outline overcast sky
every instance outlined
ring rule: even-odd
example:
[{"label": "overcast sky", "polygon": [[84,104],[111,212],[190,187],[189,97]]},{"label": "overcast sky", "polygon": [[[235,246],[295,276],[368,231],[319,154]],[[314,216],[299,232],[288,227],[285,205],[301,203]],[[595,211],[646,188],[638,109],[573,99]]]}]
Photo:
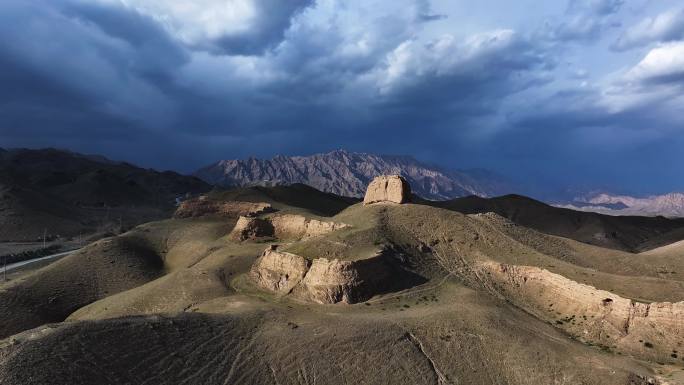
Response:
[{"label": "overcast sky", "polygon": [[592,186],[607,186],[639,192],[684,191],[684,6],[680,1],[657,0],[481,1],[427,0],[197,0],[1,0],[0,7],[0,147],[57,147],[104,155],[150,167],[191,171],[216,160],[253,156],[302,155],[342,148],[352,151],[413,155],[419,159],[451,168],[484,167],[521,179]]}]

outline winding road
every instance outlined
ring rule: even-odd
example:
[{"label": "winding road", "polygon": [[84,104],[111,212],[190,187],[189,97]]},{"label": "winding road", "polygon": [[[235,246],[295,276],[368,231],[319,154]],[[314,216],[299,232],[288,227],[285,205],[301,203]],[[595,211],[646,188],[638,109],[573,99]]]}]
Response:
[{"label": "winding road", "polygon": [[[10,271],[16,268],[33,263],[58,257],[67,255],[73,253],[79,249],[71,250],[50,255],[42,257],[27,260],[13,263],[6,265],[6,271]],[[5,271],[0,265],[0,272]]]}]

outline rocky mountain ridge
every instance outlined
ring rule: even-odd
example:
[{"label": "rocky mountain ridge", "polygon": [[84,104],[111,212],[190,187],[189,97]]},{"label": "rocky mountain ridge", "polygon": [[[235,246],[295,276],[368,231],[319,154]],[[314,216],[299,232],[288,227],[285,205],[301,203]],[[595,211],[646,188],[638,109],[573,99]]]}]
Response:
[{"label": "rocky mountain ridge", "polygon": [[512,183],[503,177],[489,171],[480,169],[464,170],[446,170],[425,164],[409,156],[395,156],[348,152],[341,149],[327,153],[316,154],[309,156],[277,156],[271,159],[222,160],[197,171],[194,175],[209,183],[224,186],[236,186],[240,187],[256,185],[269,186],[303,183],[323,191],[349,197],[362,197],[369,182],[378,175],[402,175],[411,185],[415,194],[427,199],[438,200],[471,195],[486,197],[501,195],[515,191]]}]

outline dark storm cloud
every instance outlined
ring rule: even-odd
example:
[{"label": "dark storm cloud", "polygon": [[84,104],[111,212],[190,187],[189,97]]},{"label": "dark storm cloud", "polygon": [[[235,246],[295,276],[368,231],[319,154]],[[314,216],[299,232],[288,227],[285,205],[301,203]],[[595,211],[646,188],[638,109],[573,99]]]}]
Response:
[{"label": "dark storm cloud", "polygon": [[172,103],[164,94],[162,85],[171,75],[172,71],[187,60],[186,54],[152,21],[136,13],[104,6],[90,6],[75,2],[67,2],[7,1],[0,4],[0,33],[3,48],[0,52],[0,73],[4,80],[0,95],[4,137],[40,136],[57,137],[130,138],[148,122],[152,122],[163,116]]},{"label": "dark storm cloud", "polygon": [[109,39],[123,43],[119,48],[114,43],[111,52],[102,51],[105,55],[109,54],[112,61],[119,60],[114,56],[122,56],[127,63],[115,63],[120,67],[127,66],[128,70],[139,75],[149,74],[157,76],[163,73],[169,74],[189,60],[189,54],[183,49],[155,22],[148,17],[134,11],[113,6],[99,5],[77,2],[66,2],[62,9],[63,15],[75,23],[82,24],[94,34],[101,33]]},{"label": "dark storm cloud", "polygon": [[[391,2],[235,1],[206,0],[175,8],[179,3],[154,0],[97,0],[5,0],[0,5],[0,146],[61,146],[90,153],[96,152],[145,165],[189,171],[221,158],[303,154],[340,148],[381,153],[409,153],[435,163],[465,167],[484,166],[507,171],[546,175],[599,162],[615,163],[622,159],[633,167],[635,151],[655,152],[653,143],[682,143],[681,119],[677,118],[678,92],[671,90],[682,81],[678,63],[663,65],[662,57],[681,58],[676,43],[657,48],[617,76],[597,84],[586,72],[567,81],[559,81],[565,61],[565,43],[590,44],[618,24],[622,1],[600,0],[571,1],[560,19],[548,24],[543,39],[535,28],[518,31],[505,27],[471,31],[451,30],[459,18],[435,13],[427,0],[399,0]],[[584,172],[575,172],[567,178],[581,179]]]},{"label": "dark storm cloud", "polygon": [[[4,65],[4,74],[16,80],[15,85],[30,91],[24,96],[16,93],[6,94],[15,107],[5,106],[4,111],[11,125],[5,133],[8,137],[31,127],[33,134],[111,138],[141,135],[141,131],[161,131],[170,136],[181,133],[210,137],[220,135],[239,142],[271,132],[318,130],[327,117],[335,116],[346,125],[326,124],[346,133],[365,124],[345,115],[362,110],[370,113],[367,106],[355,104],[356,91],[371,95],[363,103],[388,105],[402,99],[407,103],[412,96],[374,95],[377,79],[368,80],[373,84],[358,85],[358,76],[382,76],[384,57],[392,52],[401,42],[411,38],[417,24],[440,19],[431,14],[426,2],[418,2],[416,7],[398,16],[367,16],[367,20],[350,20],[346,23],[365,23],[362,33],[373,46],[366,53],[349,53],[356,35],[349,35],[334,13],[328,15],[332,28],[320,30],[316,23],[301,23],[287,34],[287,41],[266,55],[243,59],[257,66],[250,80],[230,73],[240,71],[240,59],[232,56],[191,54],[195,44],[185,44],[174,38],[154,20],[137,9],[101,4],[94,5],[76,1],[42,2],[9,1],[4,6],[6,21],[2,39],[12,48],[4,51],[4,59],[16,62],[14,66]],[[244,40],[262,48],[284,38],[284,30],[307,2],[288,2],[288,6],[277,6],[265,1],[256,1],[257,17],[254,28],[241,35],[206,40],[203,44],[226,43],[225,49]],[[46,41],[51,36],[58,36],[57,46],[45,53],[40,45],[25,44],[23,39],[30,41]],[[182,77],[178,71],[186,64],[191,76],[201,78],[199,84]],[[453,86],[468,75],[452,74],[450,80]],[[369,117],[366,121],[376,123],[384,119],[382,115]],[[275,72],[272,79],[262,80],[262,72]],[[270,5],[269,13],[262,10]]]},{"label": "dark storm cloud", "polygon": [[[543,73],[553,68],[554,64],[544,53],[542,47],[522,36],[509,30],[499,30],[489,33],[481,34],[463,42],[449,38],[437,40],[420,47],[412,46],[397,54],[408,58],[410,64],[404,64],[404,75],[386,85],[387,95],[381,99],[381,105],[390,106],[402,106],[420,111],[445,108],[461,115],[480,115],[484,113],[492,113],[496,108],[493,102],[513,93],[522,91],[532,86],[544,83]],[[392,62],[387,70],[392,72],[392,66],[400,65]]]},{"label": "dark storm cloud", "polygon": [[[488,145],[502,156],[519,160],[506,170],[513,174],[518,166],[544,176],[542,185],[546,185],[547,192],[557,192],[549,190],[549,186],[563,187],[586,184],[626,193],[656,193],[684,187],[678,176],[683,175],[678,163],[672,161],[674,154],[678,154],[677,146],[684,142],[684,136],[681,130],[684,119],[673,111],[667,100],[667,93],[656,93],[657,97],[644,95],[655,90],[642,86],[635,90],[621,82],[616,84],[612,95],[597,88],[576,89],[556,92],[546,96],[543,101],[535,101],[536,110],[524,109],[509,115],[509,128],[498,135]],[[573,170],[568,172],[547,173],[547,169],[558,170]]]}]

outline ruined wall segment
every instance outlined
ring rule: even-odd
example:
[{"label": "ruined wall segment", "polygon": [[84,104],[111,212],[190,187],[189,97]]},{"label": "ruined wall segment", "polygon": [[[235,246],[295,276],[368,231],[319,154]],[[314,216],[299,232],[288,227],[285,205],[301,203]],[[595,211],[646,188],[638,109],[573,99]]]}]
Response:
[{"label": "ruined wall segment", "polygon": [[388,202],[400,204],[410,202],[411,190],[409,183],[402,177],[398,175],[385,175],[376,177],[369,185],[366,192],[363,203],[366,205],[375,203]]}]

